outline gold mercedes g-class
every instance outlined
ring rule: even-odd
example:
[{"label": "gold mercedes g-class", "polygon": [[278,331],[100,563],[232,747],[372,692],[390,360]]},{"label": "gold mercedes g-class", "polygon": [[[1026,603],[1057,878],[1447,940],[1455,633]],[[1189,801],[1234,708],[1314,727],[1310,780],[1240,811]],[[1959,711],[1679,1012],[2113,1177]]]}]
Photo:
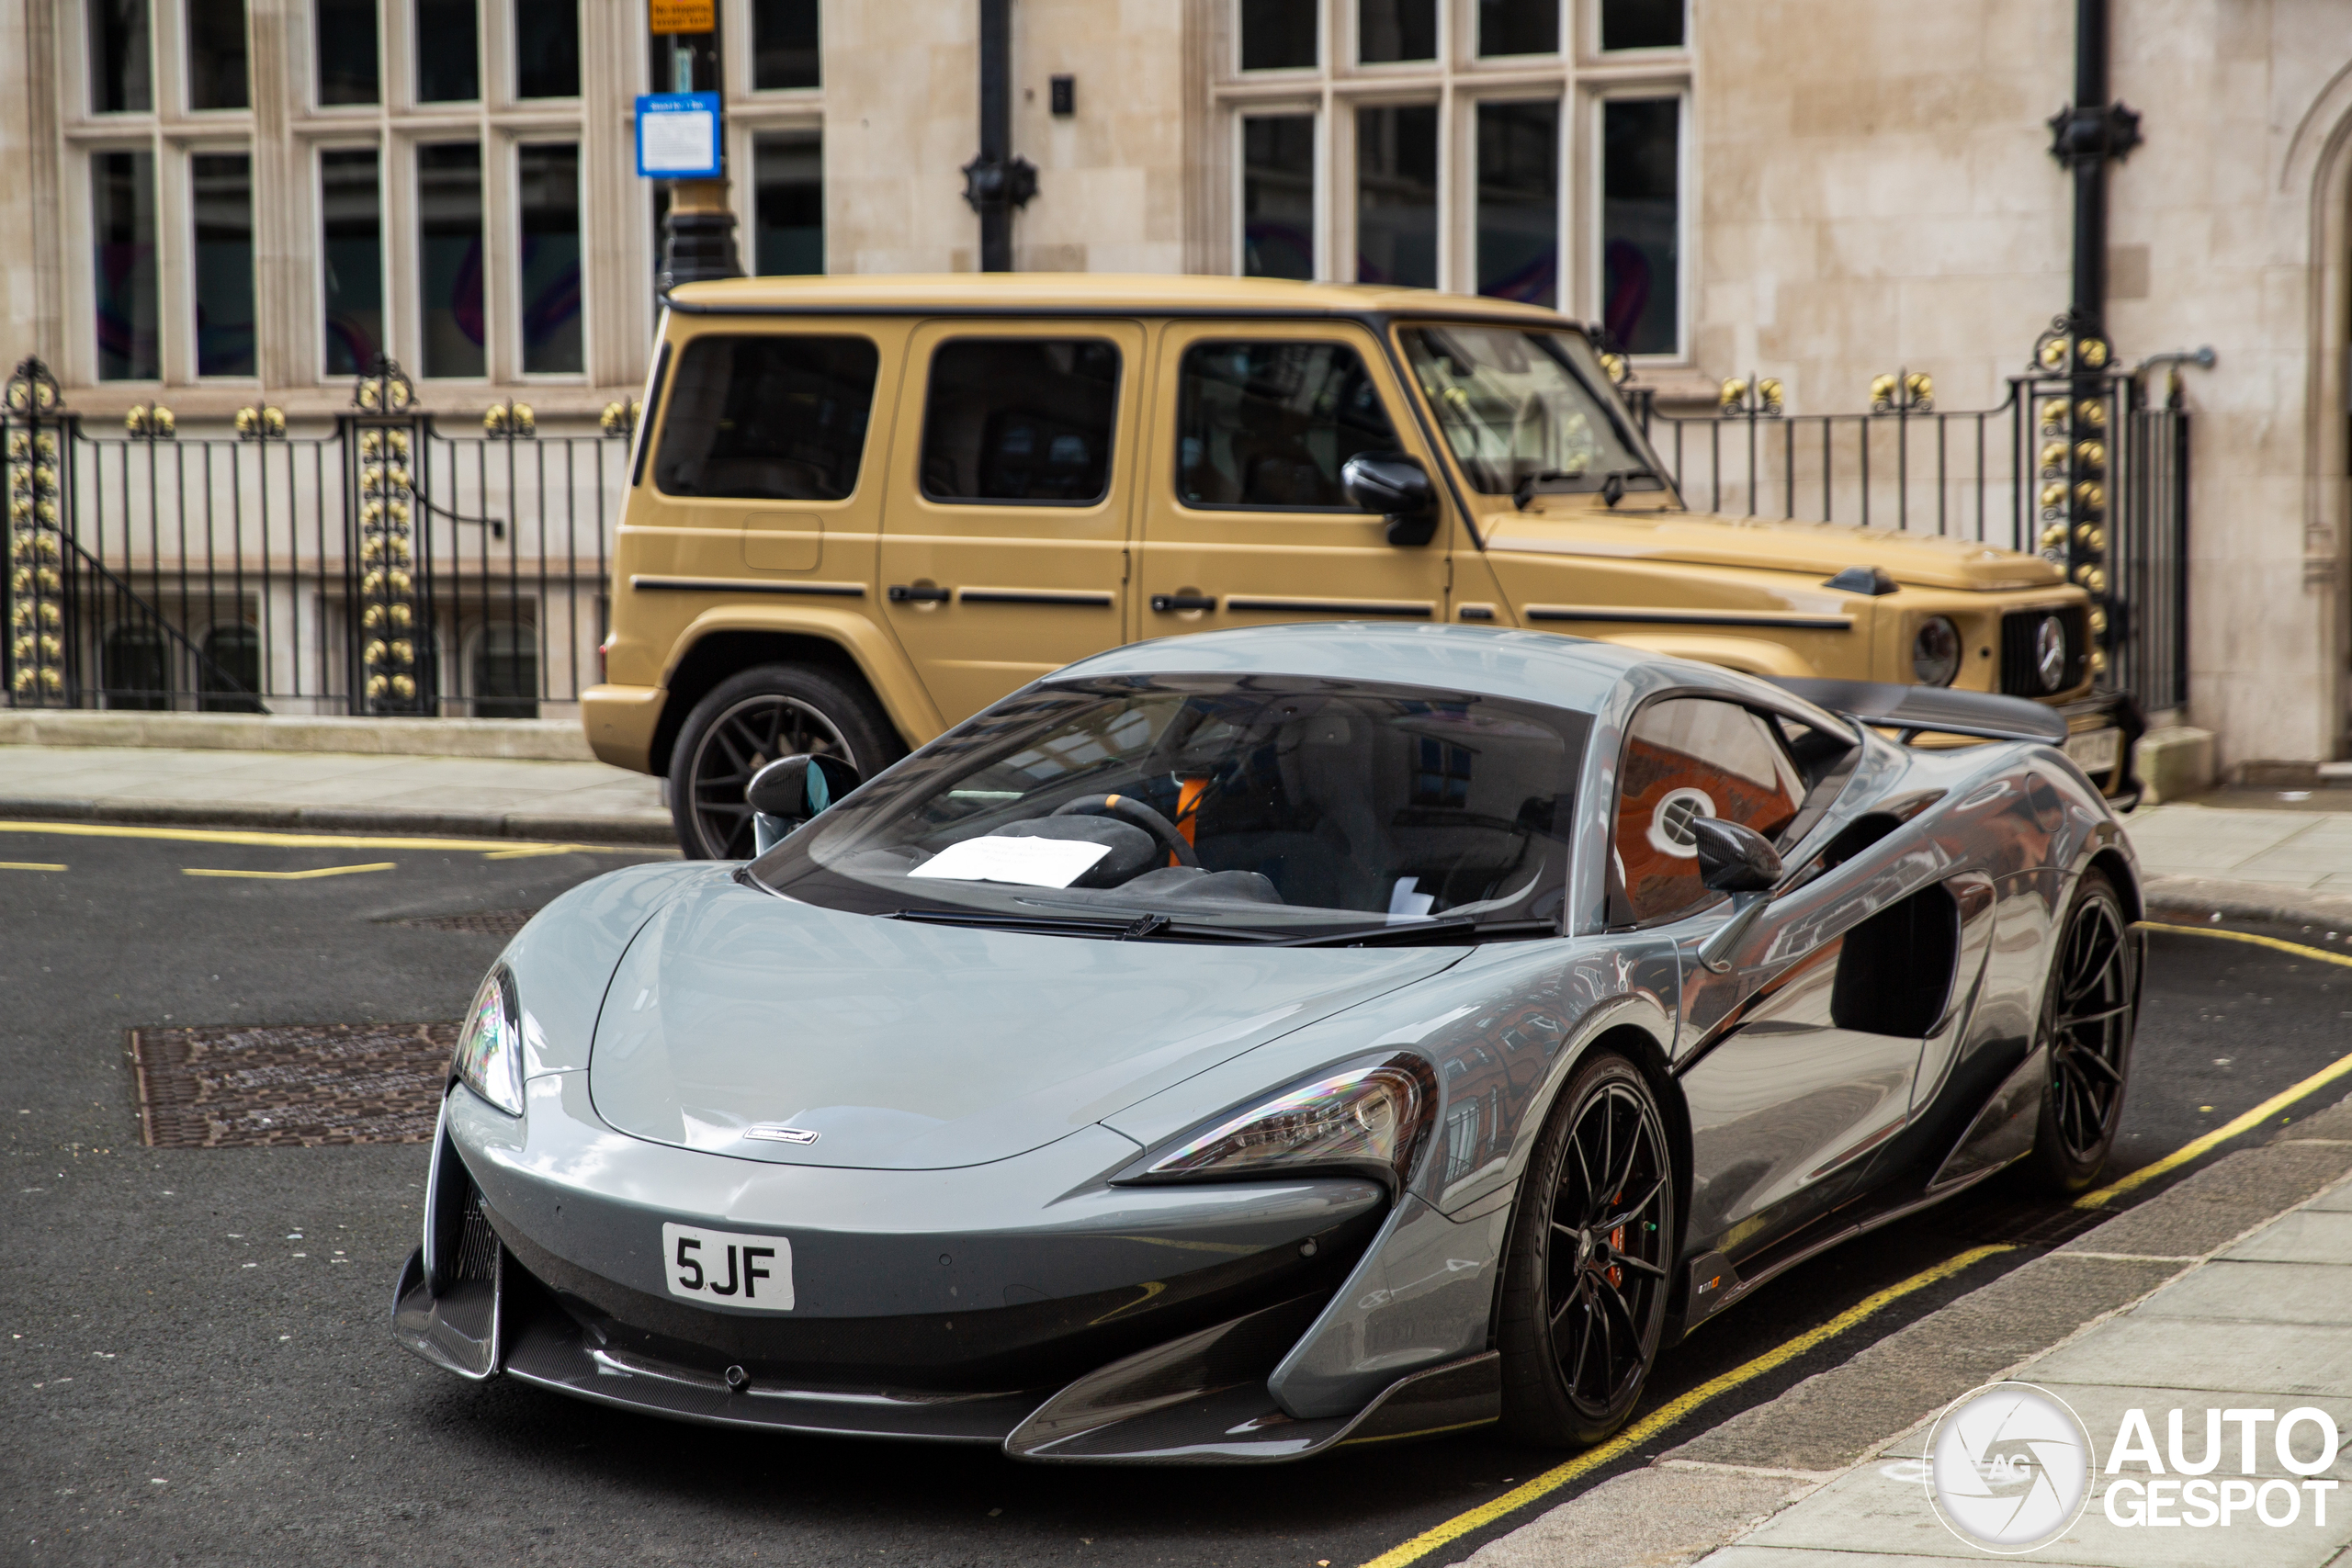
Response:
[{"label": "gold mercedes g-class", "polygon": [[753,832],[744,784],[768,760],[799,751],[838,752],[868,774],[981,706],[1072,660],[1130,639],[1284,621],[1375,618],[1532,627],[1611,640],[1764,674],[1921,682],[2029,696],[2068,711],[2070,753],[2113,794],[2129,786],[2129,745],[2115,699],[2094,698],[2090,601],[2042,558],[1951,538],[1691,513],[1621,402],[1582,327],[1543,309],[1421,290],[1198,276],[1018,275],[739,279],[673,290],[645,396],[618,535],[605,680],[582,698],[588,740],[606,761],[665,776],[682,847],[693,857],[748,855]]}]

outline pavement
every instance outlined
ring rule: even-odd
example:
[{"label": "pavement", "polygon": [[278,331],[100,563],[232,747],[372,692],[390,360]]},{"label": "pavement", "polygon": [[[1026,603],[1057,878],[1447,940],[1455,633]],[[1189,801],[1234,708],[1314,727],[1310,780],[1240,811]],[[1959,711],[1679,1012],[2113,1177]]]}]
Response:
[{"label": "pavement", "polygon": [[120,745],[0,744],[0,818],[519,838],[654,846],[675,842],[672,818],[661,799],[661,781],[597,761],[507,756],[399,755]]},{"label": "pavement", "polygon": [[[1951,1403],[1991,1382],[2011,1378],[2052,1392],[2077,1414],[2092,1444],[2087,1503],[2073,1528],[2029,1559],[2056,1568],[2113,1568],[2214,1562],[2299,1568],[2352,1562],[2352,1493],[2299,1491],[2296,1518],[2274,1525],[2301,1480],[2282,1468],[2269,1427],[2242,1457],[2239,1425],[2228,1425],[2214,1483],[2245,1480],[2247,1496],[2267,1487],[2268,1516],[2241,1510],[2224,1525],[2175,1532],[2131,1522],[2152,1472],[2136,1459],[2106,1474],[2129,1409],[2146,1414],[2161,1464],[2183,1430],[2190,1457],[2203,1451],[2210,1409],[2284,1414],[2309,1406],[2352,1433],[2352,1100],[2290,1125],[2268,1144],[2237,1153],[1801,1383],[1491,1541],[1467,1560],[1476,1568],[1659,1568],[1698,1562],[1704,1568],[1894,1568],[1990,1557],[1947,1529],[1929,1503],[1925,1459],[1934,1422]],[[2352,1446],[2311,1478],[2352,1482]],[[2306,1464],[2319,1457],[2323,1438],[2306,1425],[2291,1450]],[[2199,1524],[2179,1507],[2177,1461],[2167,1525]]]}]

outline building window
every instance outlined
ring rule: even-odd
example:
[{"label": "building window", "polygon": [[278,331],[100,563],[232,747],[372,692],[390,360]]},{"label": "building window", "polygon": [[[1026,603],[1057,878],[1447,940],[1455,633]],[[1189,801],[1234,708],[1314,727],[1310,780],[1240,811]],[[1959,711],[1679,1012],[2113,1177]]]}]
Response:
[{"label": "building window", "polygon": [[110,151],[91,157],[96,345],[99,379],[158,379],[160,376],[154,160],[150,151]]},{"label": "building window", "polygon": [[766,133],[754,137],[755,271],[762,276],[815,274],[825,271],[821,133],[814,130]]},{"label": "building window", "polygon": [[260,637],[253,626],[237,624],[213,626],[205,633],[200,646],[206,663],[198,670],[199,706],[202,711],[259,713],[265,711],[258,696],[262,689]]},{"label": "building window", "polygon": [[474,694],[472,709],[474,717],[530,719],[538,717],[539,662],[535,627],[524,623],[500,622],[484,626],[477,636],[471,672]]},{"label": "building window", "polygon": [[1476,281],[1478,293],[1548,307],[1556,303],[1560,257],[1557,166],[1560,107],[1555,100],[1530,103],[1487,102],[1477,105]]},{"label": "building window", "polygon": [[1681,47],[1685,41],[1684,0],[1600,0],[1600,48],[1605,51]]},{"label": "building window", "polygon": [[1522,301],[1603,321],[1632,352],[1651,358],[1684,356],[1689,215],[1681,175],[1683,121],[1691,89],[1688,0],[1224,0],[1238,46],[1234,60],[1207,84],[1212,107],[1191,140],[1196,160],[1232,170],[1233,201],[1220,215],[1236,273],[1432,288]]},{"label": "building window", "polygon": [[1358,0],[1358,50],[1360,62],[1365,64],[1434,60],[1438,51],[1438,0]]},{"label": "building window", "polygon": [[1240,68],[1245,71],[1316,67],[1318,62],[1320,0],[1239,0]]},{"label": "building window", "polygon": [[577,97],[580,93],[580,18],[578,0],[514,0],[514,16],[517,98]]},{"label": "building window", "polygon": [[1678,347],[1679,325],[1679,100],[1676,98],[1612,99],[1603,103],[1602,315],[1611,335],[1632,354],[1668,354]]},{"label": "building window", "polygon": [[375,105],[380,101],[380,72],[377,0],[315,0],[313,41],[318,76],[318,101],[321,106]]},{"label": "building window", "polygon": [[482,231],[482,174],[480,144],[469,142],[420,146],[417,152],[418,275],[423,374],[427,377],[481,377],[486,373]]},{"label": "building window", "polygon": [[332,375],[365,374],[384,347],[382,219],[378,152],[370,149],[331,150],[322,153],[322,291],[326,372]]},{"label": "building window", "polygon": [[171,677],[168,651],[162,634],[151,625],[119,625],[107,630],[101,647],[101,683],[105,706],[117,709],[164,710],[171,706]]},{"label": "building window", "polygon": [[1477,51],[1482,57],[1553,54],[1560,51],[1561,0],[1478,0]]},{"label": "building window", "polygon": [[419,102],[465,102],[480,100],[479,42],[476,0],[414,0],[416,54],[416,96]]},{"label": "building window", "polygon": [[197,364],[198,376],[251,376],[256,373],[252,157],[242,153],[198,153],[190,158],[194,215]]},{"label": "building window", "polygon": [[1311,115],[1249,116],[1242,119],[1242,274],[1309,280],[1316,276],[1315,219],[1315,159],[1316,117]]},{"label": "building window", "polygon": [[523,146],[518,151],[518,183],[521,209],[522,333],[523,368],[526,374],[578,374],[583,367],[580,209],[579,151],[576,144]]},{"label": "building window", "polygon": [[1433,288],[1438,284],[1438,107],[1431,105],[1364,107],[1357,109],[1357,281]]},{"label": "building window", "polygon": [[92,113],[150,113],[153,108],[151,36],[148,0],[87,0],[90,106]]},{"label": "building window", "polygon": [[752,0],[753,88],[760,90],[808,88],[820,85],[820,0]]},{"label": "building window", "polygon": [[186,0],[186,46],[189,107],[194,111],[248,108],[249,105],[245,0]]}]

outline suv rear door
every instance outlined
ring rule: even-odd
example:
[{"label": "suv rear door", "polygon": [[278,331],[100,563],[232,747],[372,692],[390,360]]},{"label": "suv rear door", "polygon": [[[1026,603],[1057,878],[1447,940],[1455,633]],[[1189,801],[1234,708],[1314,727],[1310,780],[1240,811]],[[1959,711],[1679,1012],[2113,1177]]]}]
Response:
[{"label": "suv rear door", "polygon": [[1126,553],[1146,339],[1135,321],[929,321],[913,333],[894,434],[879,562],[885,616],[950,725],[1040,675],[1122,642],[1126,621]]},{"label": "suv rear door", "polygon": [[1155,372],[1156,391],[1136,587],[1142,637],[1294,621],[1366,618],[1429,621],[1447,615],[1449,525],[1424,547],[1391,546],[1383,517],[1356,509],[1340,491],[1340,468],[1357,452],[1401,451],[1421,459],[1435,482],[1439,476],[1375,339],[1351,322],[1178,321],[1165,328]]}]

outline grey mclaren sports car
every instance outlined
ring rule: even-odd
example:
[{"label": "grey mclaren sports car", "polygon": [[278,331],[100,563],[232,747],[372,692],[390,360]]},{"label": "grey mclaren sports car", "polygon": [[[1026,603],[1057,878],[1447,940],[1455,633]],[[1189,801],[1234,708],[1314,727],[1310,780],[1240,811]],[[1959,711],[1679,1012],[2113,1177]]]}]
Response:
[{"label": "grey mclaren sports car", "polygon": [[749,863],[644,864],[578,886],[530,921],[483,983],[454,1059],[435,1146],[422,1247],[398,1281],[393,1328],[407,1348],[463,1378],[507,1377],[635,1411],[750,1428],[983,1443],[1035,1461],[1252,1462],[1492,1422],[1544,1444],[1591,1443],[1624,1421],[1665,1348],[1782,1269],[2021,1161],[2062,1190],[2086,1187],[2106,1160],[2126,1093],[2140,967],[2133,855],[2098,792],[2061,751],[2063,718],[1989,694],[1758,679],[1608,644],[1471,627],[1317,625],[1138,643],[1070,667],[996,704],[868,782],[823,755],[771,762],[752,790],[763,852]]}]

